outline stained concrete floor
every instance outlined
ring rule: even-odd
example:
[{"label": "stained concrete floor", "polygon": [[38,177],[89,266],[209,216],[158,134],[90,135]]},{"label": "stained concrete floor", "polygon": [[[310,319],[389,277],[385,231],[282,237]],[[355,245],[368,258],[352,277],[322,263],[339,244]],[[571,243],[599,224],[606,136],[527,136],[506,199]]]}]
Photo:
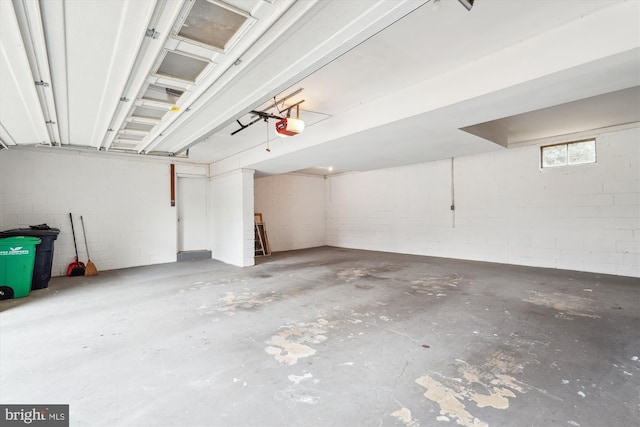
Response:
[{"label": "stained concrete floor", "polygon": [[545,269],[332,248],[284,252],[260,259],[254,268],[236,268],[209,259],[105,272],[96,277],[53,278],[48,289],[34,291],[28,298],[0,302],[0,403],[70,404],[72,426],[558,426],[634,426],[640,424],[640,283],[637,279]]}]

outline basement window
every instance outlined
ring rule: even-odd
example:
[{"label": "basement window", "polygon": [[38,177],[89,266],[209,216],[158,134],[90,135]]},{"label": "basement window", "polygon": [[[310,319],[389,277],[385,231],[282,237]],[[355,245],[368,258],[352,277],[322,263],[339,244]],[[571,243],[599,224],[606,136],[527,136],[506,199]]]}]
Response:
[{"label": "basement window", "polygon": [[549,168],[572,165],[576,165],[592,163],[596,163],[596,156],[595,139],[578,141],[541,147],[541,162],[542,168]]}]

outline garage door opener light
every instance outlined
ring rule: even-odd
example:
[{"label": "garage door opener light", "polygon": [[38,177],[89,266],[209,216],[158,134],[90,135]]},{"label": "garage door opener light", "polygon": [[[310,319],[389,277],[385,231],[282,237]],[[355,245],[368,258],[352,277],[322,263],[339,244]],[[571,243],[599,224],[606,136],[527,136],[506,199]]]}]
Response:
[{"label": "garage door opener light", "polygon": [[295,105],[296,109],[296,118],[294,119],[290,117],[290,111],[293,106],[287,109],[287,117],[280,120],[276,122],[275,126],[277,133],[281,136],[291,136],[296,135],[303,132],[305,125],[304,121],[299,118],[299,103]]}]

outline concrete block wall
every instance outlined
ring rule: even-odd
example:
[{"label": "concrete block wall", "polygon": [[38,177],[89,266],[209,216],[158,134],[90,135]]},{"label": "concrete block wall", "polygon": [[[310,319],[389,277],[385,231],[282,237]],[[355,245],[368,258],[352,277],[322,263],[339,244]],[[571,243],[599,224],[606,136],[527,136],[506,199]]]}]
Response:
[{"label": "concrete block wall", "polygon": [[254,187],[253,170],[237,170],[232,172],[211,178],[209,184],[211,205],[210,209],[211,215],[211,245],[213,258],[236,266],[249,266],[254,265],[254,231],[253,227],[254,199],[253,195]]},{"label": "concrete block wall", "polygon": [[286,174],[255,179],[255,211],[262,213],[271,249],[275,252],[322,246],[325,246],[325,178],[321,176]]},{"label": "concrete block wall", "polygon": [[0,151],[0,230],[45,223],[52,227],[60,228],[61,232],[55,244],[52,272],[54,276],[66,274],[67,267],[75,255],[68,212],[73,212],[80,260],[86,262],[87,258],[80,223],[80,215],[84,216],[91,258],[99,270],[105,270],[176,261],[176,209],[170,206],[169,164],[103,156],[92,156],[46,149],[26,151],[9,149]]},{"label": "concrete block wall", "polygon": [[406,253],[585,271],[640,277],[640,130],[635,128],[597,136],[597,163],[593,164],[540,170],[540,146],[531,146],[458,158],[454,162],[455,213],[451,211],[451,159],[404,167],[329,177],[326,187],[326,242],[334,246]]}]

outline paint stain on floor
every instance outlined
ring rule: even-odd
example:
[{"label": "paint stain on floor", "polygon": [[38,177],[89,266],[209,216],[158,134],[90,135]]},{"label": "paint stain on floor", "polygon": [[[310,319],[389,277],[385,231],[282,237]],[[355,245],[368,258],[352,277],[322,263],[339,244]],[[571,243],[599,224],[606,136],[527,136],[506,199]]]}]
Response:
[{"label": "paint stain on floor", "polygon": [[407,407],[403,407],[391,413],[391,415],[395,417],[402,422],[405,426],[410,427],[419,427],[420,425],[418,421],[412,418],[412,413]]},{"label": "paint stain on floor", "polygon": [[348,269],[343,269],[337,272],[338,279],[344,280],[348,282],[362,278],[370,275],[370,271],[366,269],[362,268],[346,268]]},{"label": "paint stain on floor", "polygon": [[[315,346],[326,341],[331,330],[356,325],[366,324],[367,326],[377,326],[377,320],[384,322],[390,322],[394,319],[371,310],[362,312],[351,309],[346,313],[338,313],[328,321],[325,317],[329,314],[325,312],[318,315],[315,321],[298,323],[281,326],[278,331],[265,342],[267,346],[264,350],[282,364],[295,365],[300,359],[312,356],[316,354]],[[366,309],[374,309],[383,310],[387,303],[377,301],[362,308]],[[354,339],[366,333],[358,330],[346,334],[345,339]],[[234,303],[235,299],[229,302]]]},{"label": "paint stain on floor", "polygon": [[294,407],[300,403],[308,405],[316,405],[320,399],[319,396],[311,394],[308,392],[299,388],[300,387],[296,385],[292,385],[280,391],[274,395],[274,399],[284,402],[290,407]]},{"label": "paint stain on floor", "polygon": [[593,302],[588,298],[556,292],[554,293],[546,293],[532,290],[528,292],[532,295],[522,301],[540,306],[549,307],[558,311],[568,320],[572,320],[568,316],[575,316],[593,318],[600,318],[600,316],[594,313],[592,308]]},{"label": "paint stain on floor", "polygon": [[228,291],[225,296],[219,299],[219,301],[223,302],[224,306],[215,309],[220,312],[225,312],[230,315],[234,315],[236,310],[251,310],[274,301],[275,297],[271,295],[263,296],[259,296],[254,293],[248,292],[238,295]]},{"label": "paint stain on floor", "polygon": [[523,371],[523,364],[517,357],[506,350],[496,350],[489,355],[481,365],[472,365],[461,359],[456,359],[457,376],[449,377],[436,373],[419,377],[414,381],[426,390],[423,396],[439,405],[439,410],[440,421],[446,418],[466,427],[489,427],[486,422],[473,415],[472,411],[473,407],[503,410],[509,408],[510,400],[516,398],[518,393],[525,393],[524,384],[520,382],[513,376]]},{"label": "paint stain on floor", "polygon": [[293,365],[297,363],[299,359],[312,356],[316,353],[316,349],[312,348],[309,344],[319,344],[326,341],[329,323],[326,319],[318,319],[314,322],[304,323],[299,323],[295,325],[287,325],[282,327],[280,331],[266,342],[268,345],[264,350],[278,361],[289,365]]},{"label": "paint stain on floor", "polygon": [[456,288],[460,284],[463,279],[460,275],[450,275],[452,276],[440,277],[424,277],[411,281],[411,289],[414,294],[423,294],[441,296],[446,296],[445,291]]},{"label": "paint stain on floor", "polygon": [[374,268],[358,267],[345,268],[338,271],[337,273],[337,277],[342,280],[349,282],[364,278],[375,279],[379,279],[378,275],[382,273],[399,271],[402,267],[398,265],[389,264]]},{"label": "paint stain on floor", "polygon": [[261,294],[248,291],[239,294],[235,294],[232,292],[227,292],[225,296],[217,299],[224,304],[223,306],[216,308],[216,311],[225,312],[229,315],[233,315],[237,311],[243,310],[245,311],[257,309],[267,304],[285,299],[291,297],[299,296],[303,291],[295,288],[282,293],[274,291]]},{"label": "paint stain on floor", "polygon": [[463,402],[466,394],[461,390],[459,391],[451,387],[445,385],[428,375],[415,379],[416,383],[426,389],[424,396],[428,399],[437,403],[440,407],[440,414],[453,418],[459,424],[466,427],[488,427],[488,424],[480,420],[472,415],[467,411]]},{"label": "paint stain on floor", "polygon": [[289,374],[288,379],[296,384],[298,384],[303,380],[312,378],[313,376],[311,373],[307,372],[302,375],[290,375]]}]

